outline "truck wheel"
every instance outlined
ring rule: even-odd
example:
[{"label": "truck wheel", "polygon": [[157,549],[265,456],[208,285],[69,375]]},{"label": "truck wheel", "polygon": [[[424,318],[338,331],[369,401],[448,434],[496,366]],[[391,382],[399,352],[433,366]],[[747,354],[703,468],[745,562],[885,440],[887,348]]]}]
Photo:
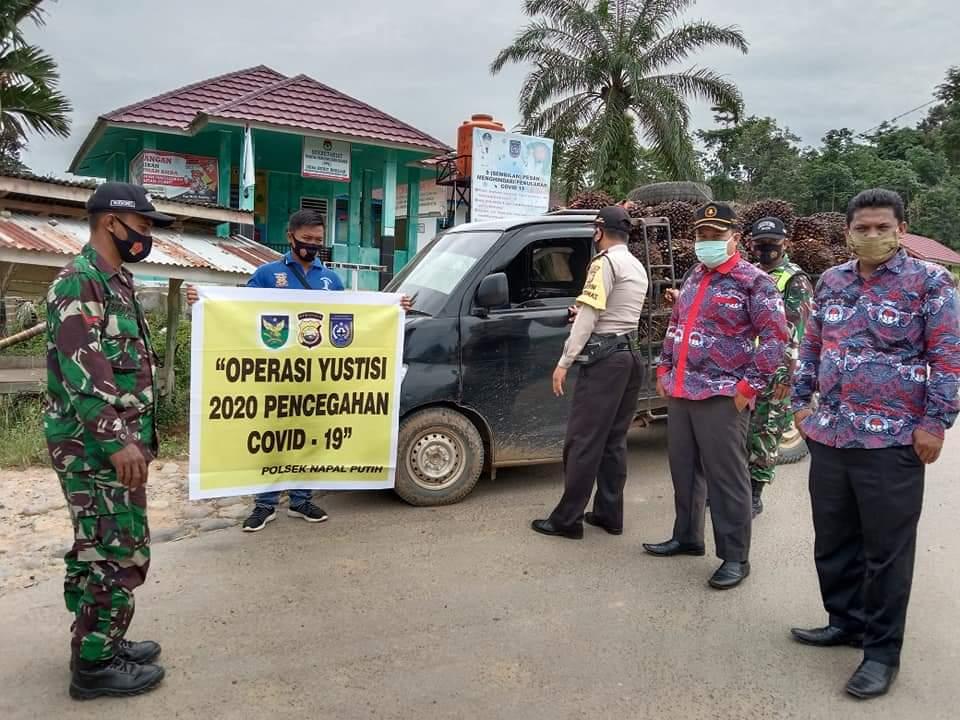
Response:
[{"label": "truck wheel", "polygon": [[663,182],[645,185],[637,188],[629,193],[628,198],[638,204],[647,206],[676,201],[680,201],[699,205],[710,201],[714,198],[711,188],[704,183],[686,182]]},{"label": "truck wheel", "polygon": [[439,506],[458,502],[470,493],[479,479],[484,464],[484,448],[480,434],[472,422],[460,413],[446,408],[434,408],[416,412],[401,422],[399,430],[397,479],[395,491],[405,501],[416,506]]},{"label": "truck wheel", "polygon": [[796,427],[792,425],[783,436],[780,443],[777,464],[782,465],[797,463],[807,456],[809,452],[806,444]]}]

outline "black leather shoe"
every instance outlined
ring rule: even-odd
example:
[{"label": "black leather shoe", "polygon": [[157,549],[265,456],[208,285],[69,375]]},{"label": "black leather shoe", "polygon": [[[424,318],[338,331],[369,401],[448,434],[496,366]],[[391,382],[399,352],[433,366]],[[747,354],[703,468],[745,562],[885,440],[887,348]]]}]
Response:
[{"label": "black leather shoe", "polygon": [[643,549],[649,554],[660,557],[670,557],[680,555],[701,556],[705,556],[705,546],[683,543],[676,540],[672,539],[665,542],[656,544],[643,543]]},{"label": "black leather shoe", "polygon": [[849,694],[861,699],[868,699],[882,696],[888,692],[898,673],[899,668],[871,660],[864,660],[848,682],[846,690]]},{"label": "black leather shoe", "polygon": [[562,529],[557,527],[548,519],[539,519],[533,521],[531,525],[533,530],[541,534],[572,539],[582,539],[583,535],[583,529],[582,525],[573,527],[568,529]]},{"label": "black leather shoe", "polygon": [[164,678],[164,668],[153,664],[134,664],[116,655],[112,660],[97,664],[92,664],[78,661],[72,675],[69,691],[72,698],[79,700],[91,699],[102,696],[124,697],[141,694],[155,688]]},{"label": "black leather shoe", "polygon": [[795,628],[791,629],[791,635],[798,642],[808,645],[820,647],[848,646],[862,648],[863,644],[863,634],[850,632],[835,626],[830,625],[820,628],[807,629]]},{"label": "black leather shoe", "polygon": [[603,524],[598,521],[595,514],[592,512],[587,512],[584,517],[584,521],[589,525],[600,528],[612,535],[622,535],[624,529],[610,527]]},{"label": "black leather shoe", "polygon": [[752,497],[752,518],[755,518],[764,511],[764,507],[761,496],[758,494],[754,494]]},{"label": "black leather shoe", "polygon": [[750,572],[750,566],[749,562],[725,561],[723,563],[708,581],[710,586],[716,589],[723,590],[734,588],[749,576]]}]

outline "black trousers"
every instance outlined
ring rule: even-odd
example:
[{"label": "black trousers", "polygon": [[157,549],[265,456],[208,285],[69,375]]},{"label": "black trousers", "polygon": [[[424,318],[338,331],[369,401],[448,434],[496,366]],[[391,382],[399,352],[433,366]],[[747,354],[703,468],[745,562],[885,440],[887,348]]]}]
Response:
[{"label": "black trousers", "polygon": [[748,448],[749,411],[738,412],[732,398],[723,396],[697,401],[671,398],[668,405],[668,433],[670,470],[674,487],[676,518],[672,538],[684,543],[704,545],[705,503],[708,491],[717,556],[724,560],[744,562],[749,559],[752,519]]},{"label": "black trousers", "polygon": [[597,489],[592,510],[603,525],[613,528],[623,528],[623,492],[627,476],[626,445],[627,432],[635,415],[642,378],[643,364],[640,354],[629,351],[619,351],[591,365],[581,367],[573,393],[571,413],[567,428],[563,457],[565,481],[565,492],[550,518],[556,527],[568,528],[581,524],[595,482]]},{"label": "black trousers", "polygon": [[922,507],[925,468],[911,446],[876,449],[838,449],[810,441],[811,464],[809,482],[815,532],[815,557],[822,597],[832,625],[864,634],[864,657],[890,665],[898,665],[902,645],[914,566],[917,530]]}]

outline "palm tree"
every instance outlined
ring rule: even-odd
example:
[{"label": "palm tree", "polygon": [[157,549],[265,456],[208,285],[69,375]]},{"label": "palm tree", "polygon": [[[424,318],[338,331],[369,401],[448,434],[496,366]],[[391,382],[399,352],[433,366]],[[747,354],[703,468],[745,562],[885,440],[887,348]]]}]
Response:
[{"label": "palm tree", "polygon": [[[641,149],[638,131],[669,179],[693,179],[701,175],[689,131],[689,100],[701,99],[740,112],[742,97],[734,84],[709,68],[673,69],[695,51],[711,46],[728,46],[746,53],[749,45],[737,26],[721,27],[705,21],[676,24],[677,19],[696,0],[525,0],[525,12],[532,19],[509,46],[500,52],[490,67],[494,75],[511,62],[534,65],[521,90],[519,101],[524,131],[555,138],[562,157],[582,168],[585,158],[590,157],[590,174],[595,180],[615,174],[625,160],[635,164]],[[576,175],[576,169],[563,174]]]},{"label": "palm tree", "polygon": [[38,133],[67,137],[70,131],[69,113],[72,109],[70,103],[57,88],[60,78],[55,60],[36,46],[28,44],[20,26],[28,19],[39,25],[44,24],[44,11],[40,6],[43,0],[0,0],[0,131],[14,133],[23,139],[28,129]]}]

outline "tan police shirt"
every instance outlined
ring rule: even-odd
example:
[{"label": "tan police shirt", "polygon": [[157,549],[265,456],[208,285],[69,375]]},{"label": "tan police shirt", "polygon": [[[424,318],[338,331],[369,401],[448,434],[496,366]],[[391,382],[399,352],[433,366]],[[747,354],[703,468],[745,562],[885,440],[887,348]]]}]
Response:
[{"label": "tan police shirt", "polygon": [[559,363],[559,367],[570,368],[592,334],[624,334],[637,330],[647,292],[648,280],[644,267],[630,252],[626,244],[617,244],[595,257],[591,263],[582,293],[577,299],[578,314],[572,328]]}]

